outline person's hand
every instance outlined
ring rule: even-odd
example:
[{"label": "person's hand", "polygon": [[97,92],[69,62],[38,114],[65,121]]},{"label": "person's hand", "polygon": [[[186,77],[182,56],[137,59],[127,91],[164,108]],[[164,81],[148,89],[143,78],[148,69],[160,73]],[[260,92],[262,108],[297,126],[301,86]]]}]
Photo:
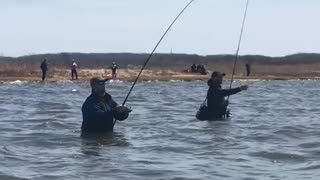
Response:
[{"label": "person's hand", "polygon": [[248,85],[243,85],[239,87],[241,88],[239,89],[243,90],[247,90],[248,89]]},{"label": "person's hand", "polygon": [[131,108],[129,108],[125,106],[118,106],[113,109],[115,119],[122,121],[128,118],[130,112],[132,111]]}]

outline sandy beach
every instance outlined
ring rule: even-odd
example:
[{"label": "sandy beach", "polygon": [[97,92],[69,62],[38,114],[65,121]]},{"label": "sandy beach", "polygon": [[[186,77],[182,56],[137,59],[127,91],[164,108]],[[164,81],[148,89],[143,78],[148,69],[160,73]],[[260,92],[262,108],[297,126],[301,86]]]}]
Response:
[{"label": "sandy beach", "polygon": [[[204,81],[209,79],[211,72],[206,75],[201,75],[197,73],[190,73],[180,72],[169,70],[144,70],[140,77],[137,81],[170,81],[174,80],[181,81],[198,81],[196,80]],[[70,81],[79,82],[84,82],[88,80],[93,77],[98,77],[111,78],[111,73],[109,70],[99,69],[82,69],[78,70],[78,80],[71,80],[70,70],[66,69],[61,69],[59,70],[55,70],[54,72],[49,70],[46,80],[48,82]],[[236,80],[304,80],[309,79],[316,80],[320,79],[320,77],[310,76],[290,76],[268,75],[258,75],[246,76],[237,74],[232,77]],[[41,82],[41,72],[32,75],[22,76],[0,76],[0,81],[4,82],[9,81],[14,81],[18,80],[23,81],[37,82]],[[117,80],[126,81],[134,81],[139,73],[139,70],[120,69],[117,76]],[[225,80],[231,80],[231,74],[226,74]]]}]

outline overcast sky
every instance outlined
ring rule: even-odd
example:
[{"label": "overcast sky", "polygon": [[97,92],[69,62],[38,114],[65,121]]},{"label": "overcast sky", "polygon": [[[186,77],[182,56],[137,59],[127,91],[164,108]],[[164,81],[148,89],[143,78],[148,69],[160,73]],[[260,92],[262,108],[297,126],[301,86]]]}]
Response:
[{"label": "overcast sky", "polygon": [[[74,52],[81,52],[85,53],[96,52],[102,53],[119,52],[150,53],[168,26],[189,0],[0,0],[0,55],[9,56],[18,56],[43,53]],[[320,53],[320,22],[320,0],[250,0],[246,23],[240,50],[240,54],[257,54],[271,56],[280,56],[303,52],[309,52]],[[234,54],[237,46],[246,0],[195,0],[193,4],[187,9],[169,32],[156,51],[160,53],[181,53],[205,55],[218,54]]]}]

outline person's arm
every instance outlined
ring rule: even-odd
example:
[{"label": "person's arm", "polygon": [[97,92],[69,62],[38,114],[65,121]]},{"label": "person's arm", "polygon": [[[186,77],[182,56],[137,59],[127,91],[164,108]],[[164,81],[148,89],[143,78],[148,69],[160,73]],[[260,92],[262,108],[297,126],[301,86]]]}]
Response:
[{"label": "person's arm", "polygon": [[221,89],[220,94],[221,92],[221,96],[229,96],[237,93],[241,91],[240,87],[236,87],[238,88],[226,89]]},{"label": "person's arm", "polygon": [[111,108],[111,109],[117,107],[118,106],[118,102],[117,104],[112,97],[111,95],[110,97],[109,104]]},{"label": "person's arm", "polygon": [[229,96],[237,93],[243,90],[247,90],[248,88],[248,86],[247,85],[243,85],[241,86],[236,88],[226,89],[222,89],[220,92],[222,96]]}]

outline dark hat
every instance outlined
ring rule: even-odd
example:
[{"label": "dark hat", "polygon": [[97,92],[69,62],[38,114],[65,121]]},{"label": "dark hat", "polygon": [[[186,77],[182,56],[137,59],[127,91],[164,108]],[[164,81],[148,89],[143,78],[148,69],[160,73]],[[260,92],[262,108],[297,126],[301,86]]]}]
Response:
[{"label": "dark hat", "polygon": [[212,79],[214,77],[221,77],[225,76],[225,73],[217,72],[219,71],[214,71],[211,75]]},{"label": "dark hat", "polygon": [[90,86],[93,87],[97,85],[105,85],[105,82],[109,80],[110,79],[105,79],[98,77],[93,77],[95,78],[91,78],[90,82]]}]

